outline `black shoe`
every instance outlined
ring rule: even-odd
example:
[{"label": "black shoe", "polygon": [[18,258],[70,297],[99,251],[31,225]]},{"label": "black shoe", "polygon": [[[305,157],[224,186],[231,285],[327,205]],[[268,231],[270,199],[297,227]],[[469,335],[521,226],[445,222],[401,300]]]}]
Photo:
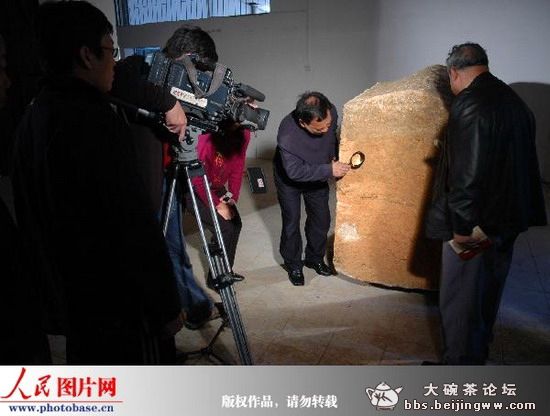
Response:
[{"label": "black shoe", "polygon": [[192,306],[187,313],[187,318],[183,325],[190,330],[197,330],[201,328],[211,319],[212,313],[212,309],[209,302],[206,301]]},{"label": "black shoe", "polygon": [[213,312],[211,316],[211,319],[218,319],[216,318],[226,319],[227,317],[227,313],[222,302],[215,302],[214,305]]},{"label": "black shoe", "polygon": [[289,269],[288,272],[288,276],[291,283],[295,286],[303,286],[304,284],[304,277],[303,273],[301,269]]},{"label": "black shoe", "polygon": [[311,262],[307,261],[303,264],[307,267],[315,270],[318,275],[326,276],[330,276],[333,275],[333,270],[327,265],[322,261],[316,262]]},{"label": "black shoe", "polygon": [[[206,279],[206,284],[208,288],[217,292],[219,292],[218,288],[215,287],[215,283],[213,278],[210,272],[209,272]],[[245,280],[245,277],[239,274],[233,272],[231,275],[233,282],[239,282]]]},{"label": "black shoe", "polygon": [[212,308],[208,310],[208,315],[203,315],[198,318],[191,316],[186,320],[184,324],[187,329],[193,330],[197,330],[202,328],[208,322],[219,318],[223,319],[227,319],[227,314],[224,307],[222,302],[217,302],[212,305]]}]

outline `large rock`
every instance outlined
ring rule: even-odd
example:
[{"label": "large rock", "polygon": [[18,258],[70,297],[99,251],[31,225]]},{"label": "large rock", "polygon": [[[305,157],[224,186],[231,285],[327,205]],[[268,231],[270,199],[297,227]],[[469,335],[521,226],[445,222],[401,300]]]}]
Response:
[{"label": "large rock", "polygon": [[445,67],[438,65],[426,68],[405,79],[393,82],[378,83],[344,105],[341,135],[340,160],[345,162],[356,151],[362,151],[367,157],[361,168],[352,171],[337,183],[337,202],[335,232],[335,264],[339,271],[355,279],[395,287],[425,289],[437,288],[440,263],[440,244],[423,237],[423,219],[431,193],[437,149],[446,127],[451,94]]}]

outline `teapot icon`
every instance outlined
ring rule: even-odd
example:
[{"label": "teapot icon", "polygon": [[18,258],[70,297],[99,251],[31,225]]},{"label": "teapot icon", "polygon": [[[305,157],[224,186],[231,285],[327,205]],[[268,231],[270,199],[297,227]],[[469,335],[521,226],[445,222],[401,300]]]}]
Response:
[{"label": "teapot icon", "polygon": [[382,381],[379,385],[374,388],[366,388],[366,393],[370,400],[372,405],[378,410],[392,410],[398,402],[399,399],[398,394],[402,391],[402,387],[400,387],[393,389],[387,384]]}]

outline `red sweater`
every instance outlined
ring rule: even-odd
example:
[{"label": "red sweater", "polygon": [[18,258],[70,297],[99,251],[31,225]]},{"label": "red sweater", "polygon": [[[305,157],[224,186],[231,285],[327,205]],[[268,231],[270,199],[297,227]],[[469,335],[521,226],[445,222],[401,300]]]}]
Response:
[{"label": "red sweater", "polygon": [[[237,202],[239,198],[241,187],[247,149],[250,139],[250,130],[243,130],[244,140],[241,151],[227,158],[220,154],[215,148],[209,133],[199,136],[197,147],[197,154],[198,158],[203,164],[207,176],[210,183],[212,198],[215,206],[219,203],[219,193],[224,187],[233,194],[232,198]],[[196,193],[201,200],[207,205],[208,201],[205,188],[201,177],[195,177],[192,180]]]}]

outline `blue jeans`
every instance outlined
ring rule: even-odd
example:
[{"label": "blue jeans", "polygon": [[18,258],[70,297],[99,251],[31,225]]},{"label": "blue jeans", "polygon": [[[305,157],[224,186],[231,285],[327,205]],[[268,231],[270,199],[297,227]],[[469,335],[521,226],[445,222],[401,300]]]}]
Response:
[{"label": "blue jeans", "polygon": [[[208,310],[212,308],[212,302],[201,286],[198,285],[186,250],[186,245],[182,230],[182,206],[183,196],[177,183],[174,197],[168,217],[168,224],[165,238],[172,264],[176,280],[178,292],[183,310],[188,313],[198,306],[203,307],[208,304]],[[163,184],[163,194],[167,191],[168,184],[165,177]],[[163,195],[163,204],[166,202]]]}]

